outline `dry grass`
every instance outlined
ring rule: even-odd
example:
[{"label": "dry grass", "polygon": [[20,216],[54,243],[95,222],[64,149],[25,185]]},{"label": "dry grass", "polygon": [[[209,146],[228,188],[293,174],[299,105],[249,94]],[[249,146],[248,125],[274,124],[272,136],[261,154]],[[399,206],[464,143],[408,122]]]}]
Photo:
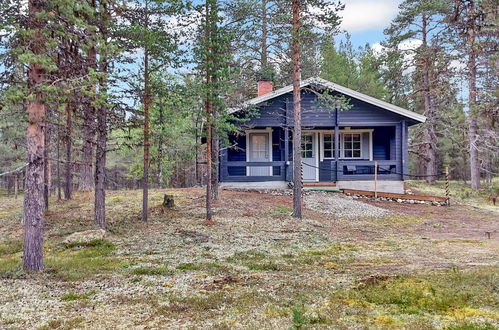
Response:
[{"label": "dry grass", "polygon": [[216,202],[216,226],[203,226],[203,190],[193,189],[167,190],[175,196],[176,209],[164,211],[160,206],[164,190],[151,191],[151,221],[147,224],[140,223],[141,191],[112,191],[108,193],[107,210],[110,234],[106,239],[83,244],[62,245],[63,238],[73,232],[92,228],[92,195],[79,193],[69,202],[52,202],[47,217],[45,252],[47,272],[40,275],[24,274],[20,266],[22,228],[19,223],[20,202],[3,198],[0,219],[0,302],[0,328],[35,328],[56,329],[89,328],[99,323],[99,328],[160,328],[167,324],[172,328],[253,328],[264,329],[287,328],[409,328],[489,329],[499,325],[497,311],[497,258],[499,243],[497,235],[487,240],[481,231],[497,228],[496,214],[464,206],[439,207],[377,203],[378,207],[391,209],[390,216],[379,219],[366,218],[352,219],[335,218],[317,211],[306,210],[303,221],[290,218],[291,197],[257,193],[223,191],[221,200]]}]

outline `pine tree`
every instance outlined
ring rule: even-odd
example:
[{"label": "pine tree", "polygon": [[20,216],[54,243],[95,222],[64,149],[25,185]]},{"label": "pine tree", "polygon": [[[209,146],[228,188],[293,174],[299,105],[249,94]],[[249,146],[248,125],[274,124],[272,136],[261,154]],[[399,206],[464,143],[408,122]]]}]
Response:
[{"label": "pine tree", "polygon": [[343,86],[353,89],[357,89],[359,76],[358,67],[352,46],[348,36],[346,42],[341,42],[338,48],[336,46],[333,37],[328,37],[321,46],[321,78],[331,81]]},{"label": "pine tree", "polygon": [[[481,134],[482,121],[485,114],[481,105],[481,89],[485,81],[482,70],[486,61],[481,61],[480,58],[484,57],[489,57],[497,51],[497,5],[494,1],[452,0],[452,11],[448,14],[447,19],[452,28],[455,38],[453,43],[455,51],[460,54],[460,58],[466,59],[466,71],[465,75],[468,83],[467,90],[468,92],[467,113],[470,162],[471,184],[472,189],[479,189],[481,184],[480,181],[481,174],[480,157],[480,150],[484,140]],[[484,42],[486,40],[492,42]]]},{"label": "pine tree", "polygon": [[138,96],[142,100],[143,120],[143,163],[142,188],[143,192],[142,221],[148,222],[148,203],[150,159],[150,108],[153,101],[153,95],[151,89],[151,83],[152,75],[166,68],[170,68],[180,63],[179,58],[178,43],[180,36],[172,32],[172,26],[168,26],[168,20],[180,14],[186,6],[180,1],[147,1],[132,1],[122,16],[129,21],[120,33],[127,38],[126,43],[130,52],[142,52],[142,62],[139,67],[139,77],[130,82],[134,91],[139,91]]},{"label": "pine tree", "polygon": [[26,171],[24,207],[24,242],[23,265],[25,270],[38,272],[43,270],[44,266],[43,259],[43,237],[44,215],[44,172],[45,160],[44,153],[45,145],[44,132],[46,125],[45,117],[46,109],[43,86],[46,82],[47,64],[43,65],[44,61],[50,61],[45,55],[46,50],[45,46],[46,40],[44,35],[45,19],[41,17],[46,9],[46,2],[38,0],[30,0],[28,4],[28,23],[27,28],[33,32],[30,40],[25,40],[27,47],[26,57],[29,66],[28,81],[28,89],[31,97],[25,106],[29,121],[26,138],[28,159],[28,166]]},{"label": "pine tree", "polygon": [[309,23],[312,21],[321,22],[330,31],[334,30],[339,23],[337,15],[337,11],[343,8],[342,4],[321,0],[291,0],[291,7],[292,12],[291,21],[291,43],[293,82],[293,150],[293,217],[302,218],[302,182],[301,139],[301,74],[302,64],[301,59],[302,49],[302,44],[306,30],[303,29],[304,23]]},{"label": "pine tree", "polygon": [[431,183],[437,178],[437,160],[438,148],[436,132],[438,109],[435,100],[436,91],[432,90],[432,86],[430,78],[432,65],[435,60],[439,47],[436,43],[438,34],[444,28],[442,18],[447,9],[445,1],[433,1],[406,0],[400,6],[400,12],[391,25],[385,32],[392,39],[390,43],[400,43],[417,38],[421,44],[414,49],[414,64],[419,68],[421,73],[419,82],[416,90],[420,90],[424,108],[423,112],[427,119],[424,125],[422,149],[420,154],[424,156],[427,180]]}]

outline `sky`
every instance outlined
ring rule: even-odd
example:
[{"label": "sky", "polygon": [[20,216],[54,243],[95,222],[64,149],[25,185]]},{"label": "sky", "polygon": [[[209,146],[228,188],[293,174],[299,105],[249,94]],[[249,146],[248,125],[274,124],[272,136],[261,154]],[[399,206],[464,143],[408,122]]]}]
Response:
[{"label": "sky", "polygon": [[[342,23],[340,28],[346,31],[350,34],[354,49],[358,47],[363,46],[367,43],[374,45],[382,41],[384,38],[383,30],[388,27],[391,21],[396,15],[398,11],[398,6],[403,0],[342,0],[346,8],[338,14],[342,17]],[[339,40],[345,37],[339,36]]]}]

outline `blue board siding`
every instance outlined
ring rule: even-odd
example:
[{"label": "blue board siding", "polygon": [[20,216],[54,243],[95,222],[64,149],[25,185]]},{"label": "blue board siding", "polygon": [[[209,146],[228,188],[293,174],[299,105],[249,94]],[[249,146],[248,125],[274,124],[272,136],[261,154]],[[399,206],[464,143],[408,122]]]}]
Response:
[{"label": "blue board siding", "polygon": [[[347,110],[339,111],[338,116],[339,125],[356,127],[360,126],[379,125],[394,125],[405,119],[405,117],[357,99],[350,98],[351,109]],[[285,125],[293,126],[292,94],[288,93],[275,98],[258,106],[257,114],[248,121],[239,124],[244,127],[281,127]],[[302,90],[302,126],[307,127],[330,127],[335,125],[335,111],[319,100],[316,94]],[[335,95],[342,95],[339,92]],[[413,123],[408,121],[408,124]]]},{"label": "blue board siding", "polygon": [[390,153],[392,149],[391,142],[392,137],[394,138],[395,131],[394,127],[376,127],[373,132],[373,160],[383,160],[394,159],[394,152],[392,158]]},{"label": "blue board siding", "polygon": [[285,125],[286,113],[286,106],[287,98],[284,94],[259,106],[258,109],[257,114],[248,121],[241,123],[241,126],[246,127],[279,127]]},{"label": "blue board siding", "polygon": [[[351,109],[338,112],[338,124],[341,128],[345,127],[360,128],[374,128],[373,135],[373,160],[390,161],[384,165],[392,170],[392,174],[381,175],[380,179],[402,179],[401,175],[394,173],[407,173],[408,155],[408,126],[414,124],[414,121],[362,101],[350,98]],[[273,127],[272,140],[273,162],[285,162],[284,127],[293,127],[292,94],[288,93],[258,106],[258,115],[243,123],[239,124],[242,129],[255,128]],[[230,167],[230,162],[246,161],[246,140],[244,136],[232,137],[231,145],[235,143],[237,148],[230,149],[223,154],[221,163],[222,167],[221,177],[222,181],[255,182],[273,180],[292,180],[291,166],[292,162],[287,166],[283,163],[273,165],[273,175],[268,177],[245,177],[246,167],[239,164]],[[347,173],[344,160],[340,160],[341,166],[337,167],[335,160],[325,160],[319,163],[319,181],[354,180],[372,180],[372,175],[367,173],[372,171],[372,165],[366,162],[370,156],[369,133],[362,133],[363,160],[349,160],[347,164],[358,165],[358,171],[352,174]],[[319,129],[334,129],[336,122],[335,113],[317,100],[317,95],[310,92],[302,91],[302,128]],[[290,140],[289,149],[290,156],[292,152],[292,144]],[[367,174],[357,174],[365,171]]]},{"label": "blue board siding", "polygon": [[319,181],[327,182],[336,181],[335,178],[336,176],[334,171],[335,167],[334,168],[335,163],[333,160],[329,159],[325,159],[325,160],[319,163]]}]

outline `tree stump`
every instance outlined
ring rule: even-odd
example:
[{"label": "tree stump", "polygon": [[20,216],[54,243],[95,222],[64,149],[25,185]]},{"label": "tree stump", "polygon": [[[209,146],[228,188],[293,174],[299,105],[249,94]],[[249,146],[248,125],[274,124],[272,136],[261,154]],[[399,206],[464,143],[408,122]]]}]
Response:
[{"label": "tree stump", "polygon": [[168,208],[173,208],[174,206],[174,197],[173,195],[169,195],[165,194],[162,206]]}]

